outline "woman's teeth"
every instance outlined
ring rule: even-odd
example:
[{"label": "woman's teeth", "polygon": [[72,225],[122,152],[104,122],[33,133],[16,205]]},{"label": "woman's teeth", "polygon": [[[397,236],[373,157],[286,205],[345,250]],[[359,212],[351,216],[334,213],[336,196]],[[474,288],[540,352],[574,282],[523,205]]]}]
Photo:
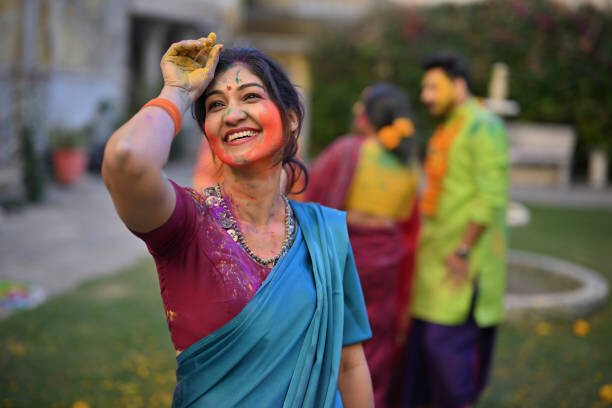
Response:
[{"label": "woman's teeth", "polygon": [[227,142],[232,142],[243,138],[255,136],[258,133],[255,131],[243,131],[241,132],[233,133],[228,136],[227,138]]}]

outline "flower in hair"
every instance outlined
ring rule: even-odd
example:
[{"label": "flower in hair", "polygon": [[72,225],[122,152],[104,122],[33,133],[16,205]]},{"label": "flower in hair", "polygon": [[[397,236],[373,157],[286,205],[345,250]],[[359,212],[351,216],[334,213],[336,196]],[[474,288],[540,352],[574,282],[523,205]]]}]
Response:
[{"label": "flower in hair", "polygon": [[414,126],[412,121],[407,118],[396,118],[392,124],[381,128],[378,132],[378,138],[386,149],[392,150],[398,147],[403,138],[411,137],[414,133]]},{"label": "flower in hair", "polygon": [[393,126],[401,132],[404,137],[411,137],[414,133],[414,125],[412,121],[410,119],[406,118],[398,118],[393,121]]}]

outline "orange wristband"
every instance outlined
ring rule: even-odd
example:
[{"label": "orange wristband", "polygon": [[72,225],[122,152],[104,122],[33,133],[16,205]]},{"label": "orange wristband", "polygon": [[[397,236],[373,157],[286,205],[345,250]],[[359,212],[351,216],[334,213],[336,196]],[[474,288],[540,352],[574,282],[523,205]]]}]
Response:
[{"label": "orange wristband", "polygon": [[175,130],[174,137],[178,134],[181,128],[182,122],[182,116],[178,108],[174,103],[167,99],[158,97],[153,99],[146,103],[143,107],[154,106],[159,107],[165,110],[170,116],[174,124]]}]

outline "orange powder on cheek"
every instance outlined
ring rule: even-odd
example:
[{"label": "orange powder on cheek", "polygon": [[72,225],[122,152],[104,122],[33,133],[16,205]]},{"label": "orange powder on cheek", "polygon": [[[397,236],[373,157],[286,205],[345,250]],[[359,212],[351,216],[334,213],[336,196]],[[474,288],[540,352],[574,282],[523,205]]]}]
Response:
[{"label": "orange powder on cheek", "polygon": [[248,159],[267,156],[274,153],[282,148],[283,144],[283,126],[281,116],[279,110],[273,102],[267,100],[261,102],[261,110],[259,114],[256,118],[261,126],[263,133],[262,137],[254,145],[245,156]]},{"label": "orange powder on cheek", "polygon": [[221,141],[220,137],[210,130],[206,123],[204,125],[205,133],[208,137],[208,139],[211,149],[215,156],[219,158],[223,163],[228,163],[231,159],[224,151],[221,145]]}]

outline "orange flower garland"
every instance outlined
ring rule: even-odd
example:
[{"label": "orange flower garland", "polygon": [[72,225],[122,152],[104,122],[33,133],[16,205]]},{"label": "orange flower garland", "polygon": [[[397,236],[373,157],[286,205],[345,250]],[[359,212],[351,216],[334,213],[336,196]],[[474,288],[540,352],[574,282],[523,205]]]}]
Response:
[{"label": "orange flower garland", "polygon": [[453,142],[459,133],[464,120],[460,117],[451,124],[447,126],[441,125],[437,128],[429,143],[427,158],[424,167],[427,179],[426,189],[424,191],[421,203],[421,209],[423,213],[428,216],[432,216],[435,214],[441,192],[443,179],[446,173],[448,165],[448,154]]},{"label": "orange flower garland", "polygon": [[381,128],[378,132],[378,138],[386,149],[392,150],[398,147],[403,138],[411,137],[414,133],[414,126],[412,121],[407,118],[396,118],[392,124]]}]

